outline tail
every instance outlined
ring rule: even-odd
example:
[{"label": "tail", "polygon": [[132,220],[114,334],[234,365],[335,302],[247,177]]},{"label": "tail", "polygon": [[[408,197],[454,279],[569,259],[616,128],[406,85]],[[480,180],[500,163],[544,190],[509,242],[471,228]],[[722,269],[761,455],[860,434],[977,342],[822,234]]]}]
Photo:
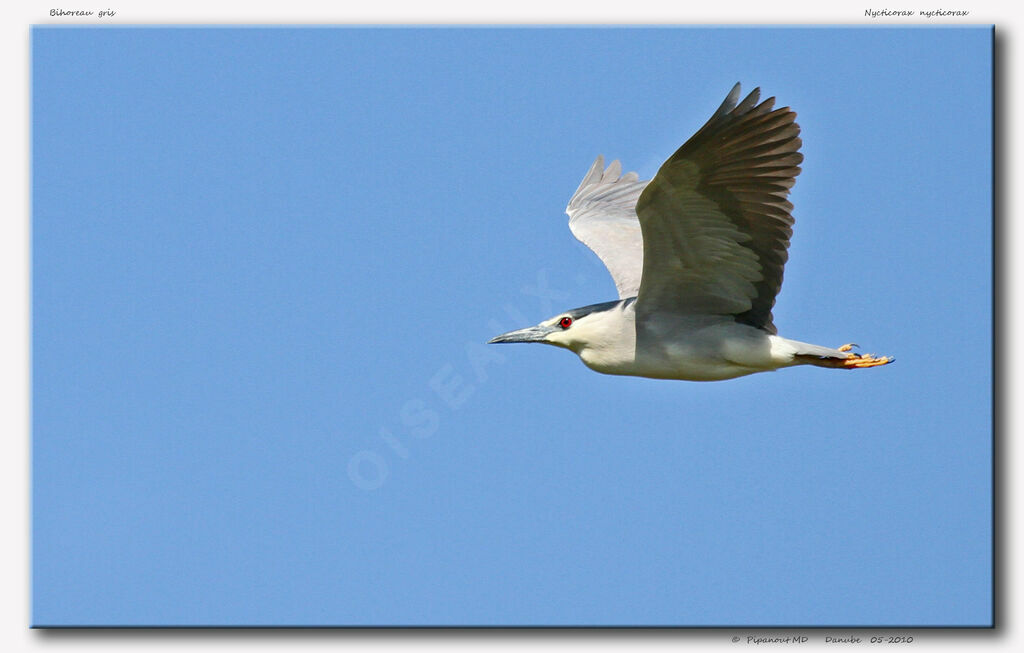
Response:
[{"label": "tail", "polygon": [[848,369],[866,368],[886,365],[893,362],[896,358],[887,356],[876,356],[872,354],[858,354],[851,351],[856,345],[849,344],[836,349],[792,341],[789,342],[794,345],[796,350],[793,355],[794,365],[804,364],[827,368]]}]

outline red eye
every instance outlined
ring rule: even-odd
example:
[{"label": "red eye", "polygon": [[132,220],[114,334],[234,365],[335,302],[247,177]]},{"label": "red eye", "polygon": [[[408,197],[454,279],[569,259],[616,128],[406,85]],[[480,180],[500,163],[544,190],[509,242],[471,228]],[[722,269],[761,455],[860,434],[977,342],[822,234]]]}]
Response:
[{"label": "red eye", "polygon": [[559,326],[564,329],[566,329],[570,327],[573,321],[571,317],[566,316],[562,318],[559,322]]}]

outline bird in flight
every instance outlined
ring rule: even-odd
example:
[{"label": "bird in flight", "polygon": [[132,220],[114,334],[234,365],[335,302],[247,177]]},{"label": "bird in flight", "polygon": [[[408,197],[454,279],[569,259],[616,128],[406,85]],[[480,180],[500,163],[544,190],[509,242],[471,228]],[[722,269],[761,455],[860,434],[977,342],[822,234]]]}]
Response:
[{"label": "bird in flight", "polygon": [[696,381],[722,380],[801,364],[846,370],[887,365],[893,358],[853,353],[854,344],[831,348],[779,337],[771,313],[781,285],[793,223],[788,195],[803,159],[796,114],[787,107],[774,110],[774,97],[761,102],[758,88],[741,101],[738,82],[711,118],[663,164],[652,180],[640,181],[635,171],[623,175],[617,159],[606,168],[599,155],[566,208],[572,233],[601,259],[615,281],[619,299],[565,311],[534,326],[496,336],[490,343],[538,342],[570,349],[590,368],[600,373]]}]

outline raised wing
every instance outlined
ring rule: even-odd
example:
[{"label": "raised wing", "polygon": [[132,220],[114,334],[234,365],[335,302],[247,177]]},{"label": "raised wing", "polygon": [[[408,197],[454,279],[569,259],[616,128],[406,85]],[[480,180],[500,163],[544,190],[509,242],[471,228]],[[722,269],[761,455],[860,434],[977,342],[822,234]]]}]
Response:
[{"label": "raised wing", "polygon": [[771,310],[781,286],[793,221],[791,203],[786,200],[802,161],[796,114],[788,108],[773,110],[774,97],[758,104],[760,89],[756,89],[737,105],[741,87],[738,83],[709,121],[668,159],[640,196],[636,209],[644,238],[643,271],[636,309],[640,326],[647,317],[662,312],[710,315],[733,315],[737,321],[775,333]]},{"label": "raised wing", "polygon": [[620,298],[635,297],[640,287],[643,264],[643,238],[635,209],[638,198],[648,182],[639,180],[635,171],[621,176],[621,163],[616,159],[604,170],[604,157],[599,155],[569,202],[566,212],[569,216],[569,225],[574,236],[592,250],[602,261],[613,278]]}]

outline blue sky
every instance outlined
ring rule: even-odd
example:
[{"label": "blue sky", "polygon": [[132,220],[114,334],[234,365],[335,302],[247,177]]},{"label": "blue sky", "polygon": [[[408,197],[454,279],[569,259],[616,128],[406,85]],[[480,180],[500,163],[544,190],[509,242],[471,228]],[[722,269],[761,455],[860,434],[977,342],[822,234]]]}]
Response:
[{"label": "blue sky", "polygon": [[[69,29],[33,30],[33,623],[37,625],[985,625],[991,622],[991,37],[989,29]],[[895,355],[896,365],[854,372],[801,368],[708,384],[601,376],[554,347],[482,345],[498,333],[615,296],[614,286],[596,258],[572,239],[561,211],[598,153],[646,177],[709,117],[736,80],[796,109],[802,130],[804,166],[792,195],[797,223],[774,322],[786,337]]]}]

